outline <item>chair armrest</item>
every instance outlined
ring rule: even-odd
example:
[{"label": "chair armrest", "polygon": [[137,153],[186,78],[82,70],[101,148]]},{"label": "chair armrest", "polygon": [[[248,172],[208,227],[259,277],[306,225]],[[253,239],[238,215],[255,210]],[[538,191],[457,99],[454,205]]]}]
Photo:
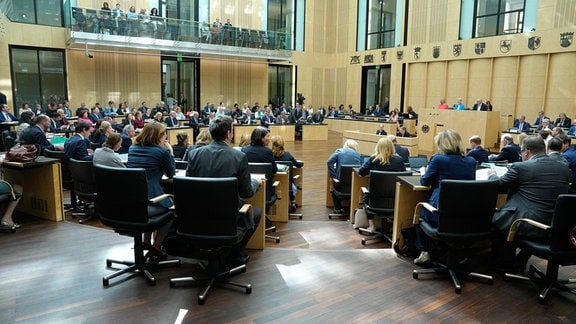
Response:
[{"label": "chair armrest", "polygon": [[514,221],[511,226],[507,237],[507,241],[513,241],[519,226],[521,222],[525,222],[529,224],[530,225],[537,227],[544,230],[548,230],[552,227],[538,222],[531,219],[523,218]]},{"label": "chair armrest", "polygon": [[297,180],[301,178],[301,175],[296,175],[292,177],[293,180]]},{"label": "chair armrest", "polygon": [[249,212],[251,213],[252,209],[252,205],[250,204],[242,204],[244,205],[240,208],[239,213],[246,214]]},{"label": "chair armrest", "polygon": [[369,191],[367,187],[361,187],[361,191],[364,195],[365,194],[369,193]]},{"label": "chair armrest", "polygon": [[274,187],[278,187],[280,185],[280,181],[273,181],[275,182],[271,185]]},{"label": "chair armrest", "polygon": [[422,208],[423,207],[429,211],[432,212],[436,212],[438,209],[426,202],[419,202],[416,206],[414,211],[413,222],[414,225],[419,224],[420,220],[420,212]]},{"label": "chair armrest", "polygon": [[168,198],[172,198],[174,196],[171,194],[162,194],[162,195],[148,199],[152,203],[156,203],[163,200]]},{"label": "chair armrest", "polygon": [[338,183],[341,181],[335,178],[332,178],[332,180],[334,183]]}]

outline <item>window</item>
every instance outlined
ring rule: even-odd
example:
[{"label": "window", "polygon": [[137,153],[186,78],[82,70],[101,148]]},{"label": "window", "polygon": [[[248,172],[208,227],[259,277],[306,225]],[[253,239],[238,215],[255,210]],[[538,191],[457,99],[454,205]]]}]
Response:
[{"label": "window", "polygon": [[396,1],[388,0],[369,0],[367,18],[368,16],[367,27],[367,50],[373,49],[394,47],[395,45],[396,6]]},{"label": "window", "polygon": [[523,29],[525,4],[525,0],[476,0],[474,26],[474,38],[500,35],[514,33],[521,33]]},{"label": "window", "polygon": [[63,27],[63,19],[62,0],[19,0],[17,1],[12,1],[11,6],[8,10],[7,15],[11,21],[23,23],[35,24],[60,27]]},{"label": "window", "polygon": [[15,107],[20,107],[24,103],[28,103],[31,108],[34,108],[37,103],[43,107],[52,102],[56,103],[63,102],[67,97],[67,89],[65,71],[65,57],[64,50],[43,49],[19,47],[10,47],[11,71],[13,83],[13,95]]},{"label": "window", "polygon": [[273,105],[277,107],[283,104],[290,105],[294,103],[292,99],[292,88],[294,83],[292,77],[293,71],[291,66],[273,65],[269,65],[268,70],[269,81],[268,88],[269,102],[273,103]]}]

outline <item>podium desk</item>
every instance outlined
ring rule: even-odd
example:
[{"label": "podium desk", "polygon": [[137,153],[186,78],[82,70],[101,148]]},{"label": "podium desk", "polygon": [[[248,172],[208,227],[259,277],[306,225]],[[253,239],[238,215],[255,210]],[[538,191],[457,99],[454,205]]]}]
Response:
[{"label": "podium desk", "polygon": [[233,128],[233,143],[237,145],[240,143],[240,140],[243,134],[247,134],[251,135],[252,131],[259,126],[255,124],[251,124],[249,125],[234,125]]},{"label": "podium desk", "polygon": [[363,177],[358,174],[359,168],[354,168],[352,174],[351,190],[350,205],[350,223],[354,225],[355,219],[355,212],[357,208],[362,208],[363,202],[363,197],[361,189],[363,187],[368,187],[370,177],[368,176]]},{"label": "podium desk", "polygon": [[271,137],[277,135],[281,136],[283,138],[285,142],[291,142],[295,141],[295,125],[286,124],[284,125],[271,125],[269,126],[270,134]]},{"label": "podium desk", "polygon": [[168,142],[172,145],[174,145],[178,143],[177,138],[177,134],[181,132],[185,132],[188,136],[189,141],[192,142],[193,140],[193,128],[191,127],[170,127],[166,129],[168,140]]},{"label": "podium desk", "polygon": [[324,124],[303,124],[302,127],[302,141],[319,140],[328,140],[328,125]]},{"label": "podium desk", "polygon": [[[255,194],[251,198],[245,199],[245,202],[252,205],[254,207],[258,207],[261,211],[262,215],[257,227],[251,238],[248,242],[246,246],[247,249],[258,249],[262,250],[265,246],[265,231],[266,227],[265,223],[266,213],[266,185],[264,181],[261,185]],[[263,178],[266,176],[263,174],[258,178]],[[256,177],[258,176],[252,173],[252,177]]]},{"label": "podium desk", "polygon": [[276,187],[276,191],[277,199],[274,205],[270,208],[270,212],[267,217],[272,221],[283,222],[288,222],[288,216],[290,203],[289,190],[290,185],[289,172],[277,172],[274,176],[274,181],[278,181],[279,183],[278,187]]},{"label": "podium desk", "polygon": [[22,185],[23,189],[22,198],[17,207],[18,211],[52,221],[62,221],[64,217],[63,196],[61,167],[59,159],[48,158],[40,155],[34,162],[14,162],[2,161],[1,163],[4,179],[9,182]]}]

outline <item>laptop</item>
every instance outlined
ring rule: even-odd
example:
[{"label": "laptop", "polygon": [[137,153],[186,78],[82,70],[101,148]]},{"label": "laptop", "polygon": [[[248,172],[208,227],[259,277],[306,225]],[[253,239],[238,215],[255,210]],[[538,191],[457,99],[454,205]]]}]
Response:
[{"label": "laptop", "polygon": [[413,171],[411,172],[419,173],[420,172],[420,168],[427,165],[428,161],[426,156],[418,156],[414,157],[409,157],[409,161],[410,169]]}]

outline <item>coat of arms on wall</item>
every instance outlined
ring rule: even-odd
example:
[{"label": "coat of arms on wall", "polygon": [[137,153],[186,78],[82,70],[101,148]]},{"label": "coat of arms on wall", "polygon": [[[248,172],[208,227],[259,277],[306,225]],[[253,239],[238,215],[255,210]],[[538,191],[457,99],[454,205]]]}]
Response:
[{"label": "coat of arms on wall", "polygon": [[420,60],[421,52],[421,47],[418,47],[414,48],[414,59],[418,60],[419,58]]},{"label": "coat of arms on wall", "polygon": [[381,58],[382,62],[385,62],[386,60],[387,51],[381,51]]},{"label": "coat of arms on wall", "polygon": [[360,64],[360,56],[358,55],[353,56],[349,57],[351,58],[350,60],[350,64]]},{"label": "coat of arms on wall", "polygon": [[532,50],[535,50],[539,48],[541,44],[541,37],[539,36],[533,36],[528,39],[528,48]]},{"label": "coat of arms on wall", "polygon": [[373,63],[374,59],[373,60],[373,55],[371,54],[367,54],[369,55],[365,55],[364,58],[364,63]]},{"label": "coat of arms on wall", "polygon": [[560,45],[565,48],[571,46],[573,42],[573,38],[574,32],[567,32],[565,33],[561,33],[560,36]]},{"label": "coat of arms on wall", "polygon": [[439,59],[440,53],[440,46],[434,46],[433,49],[433,58],[437,59],[438,57]]},{"label": "coat of arms on wall", "polygon": [[484,54],[486,46],[486,43],[484,42],[480,42],[475,44],[475,52],[477,55],[481,55]]},{"label": "coat of arms on wall", "polygon": [[512,40],[501,40],[500,43],[500,51],[503,53],[508,53],[511,49],[511,44]]},{"label": "coat of arms on wall", "polygon": [[456,58],[457,57],[461,54],[462,48],[462,44],[454,44],[453,47],[453,54]]},{"label": "coat of arms on wall", "polygon": [[403,50],[399,50],[396,52],[396,56],[398,60],[402,60],[403,58]]}]

